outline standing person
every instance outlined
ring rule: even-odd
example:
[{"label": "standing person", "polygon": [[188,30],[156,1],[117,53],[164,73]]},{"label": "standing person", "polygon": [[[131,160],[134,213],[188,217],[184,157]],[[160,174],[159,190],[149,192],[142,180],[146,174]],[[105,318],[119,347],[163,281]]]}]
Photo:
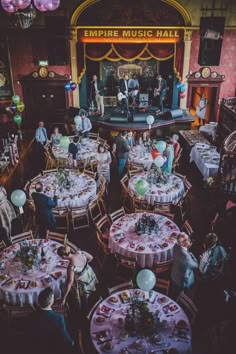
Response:
[{"label": "standing person", "polygon": [[74,353],[74,340],[70,336],[67,330],[64,316],[60,313],[54,311],[52,308],[54,301],[54,296],[53,291],[49,286],[39,294],[38,299],[38,303],[39,309],[34,313],[30,319],[30,324],[31,326],[30,330],[31,334],[30,339],[35,347],[36,353],[42,353],[49,354],[53,353],[62,354],[67,353],[69,354]]},{"label": "standing person", "polygon": [[83,136],[85,137],[89,137],[89,132],[92,128],[92,125],[87,113],[85,110],[81,109],[79,112],[79,121],[76,126],[76,130],[78,134]]},{"label": "standing person", "polygon": [[122,94],[121,105],[121,114],[124,114],[126,111],[127,113],[129,112],[128,103],[128,92],[129,78],[128,74],[125,74],[123,78],[120,81],[120,93],[118,94],[118,98],[120,94]]},{"label": "standing person", "polygon": [[101,114],[101,117],[105,116],[104,115],[104,86],[102,82],[98,79],[97,75],[93,75],[93,79],[91,83],[91,93],[93,101],[95,99],[97,106],[97,114]]},{"label": "standing person", "polygon": [[62,135],[63,134],[59,133],[59,128],[57,127],[55,127],[52,134],[51,135],[50,140],[53,146],[54,145],[59,145],[60,143],[60,142]]},{"label": "standing person", "polygon": [[201,121],[203,125],[205,124],[205,120],[207,107],[207,101],[205,93],[203,93],[199,100],[196,111],[196,117],[198,118],[198,122],[200,126],[201,125]]},{"label": "standing person", "polygon": [[122,131],[122,133],[121,134],[117,136],[115,143],[115,149],[118,160],[118,174],[120,178],[122,178],[124,171],[125,166],[129,155],[129,152],[130,148],[127,141],[127,131]]},{"label": "standing person", "polygon": [[77,160],[76,156],[78,152],[78,145],[77,145],[79,141],[79,137],[78,136],[74,136],[76,137],[73,137],[73,141],[69,144],[68,151],[68,153],[72,154],[73,164],[75,168],[77,165]]},{"label": "standing person", "polygon": [[56,222],[52,209],[53,207],[57,206],[57,197],[54,193],[54,195],[53,199],[52,199],[43,193],[43,186],[41,182],[37,182],[35,188],[36,192],[32,192],[32,198],[34,202],[36,211],[35,212],[37,221],[39,225],[39,232],[40,238],[45,238],[47,230],[54,231],[56,230]]},{"label": "standing person", "polygon": [[164,98],[166,95],[167,83],[165,79],[162,78],[161,74],[156,74],[155,78],[154,78],[152,87],[153,91],[153,105],[159,107],[159,111],[158,109],[157,113],[163,113],[163,108],[164,110],[163,103]]},{"label": "standing person", "polygon": [[174,157],[175,159],[178,155],[180,150],[180,145],[178,141],[179,140],[179,136],[177,134],[173,134],[171,140],[172,143],[174,148]]},{"label": "standing person", "polygon": [[194,270],[198,268],[198,262],[194,255],[188,251],[191,245],[191,241],[188,235],[182,232],[177,236],[177,242],[174,246],[173,251],[173,262],[171,272],[171,279],[172,283],[173,295],[177,297],[183,289],[188,295],[191,295],[191,291],[194,285]]},{"label": "standing person", "polygon": [[133,132],[131,131],[129,131],[127,135],[127,140],[128,144],[130,147],[131,148],[135,146],[136,145],[135,140],[133,136]]},{"label": "standing person", "polygon": [[129,94],[132,98],[132,104],[135,105],[138,98],[139,88],[140,87],[138,79],[136,74],[133,74],[132,77],[133,78],[128,81],[128,88]]},{"label": "standing person", "polygon": [[174,156],[174,147],[170,138],[169,137],[166,141],[166,150],[164,152],[164,156],[166,156],[167,160],[165,164],[163,165],[162,169],[168,173],[171,173],[172,171]]},{"label": "standing person", "polygon": [[62,246],[58,248],[58,255],[64,259],[69,260],[69,265],[67,269],[67,279],[65,292],[62,299],[62,304],[65,304],[66,299],[72,287],[79,302],[81,297],[81,290],[82,292],[82,297],[86,302],[91,294],[96,291],[96,285],[98,282],[95,274],[93,270],[89,264],[94,258],[88,253],[84,251],[80,251],[80,250],[73,254],[71,252],[70,247],[66,246]]},{"label": "standing person", "polygon": [[[10,243],[11,229],[12,220],[16,218],[16,214],[14,209],[12,205],[8,200],[7,198],[7,194],[5,188],[0,184],[0,226],[4,229],[3,233],[5,237],[7,238],[7,242]],[[2,239],[0,236],[0,240]],[[6,241],[6,239],[2,240]]]},{"label": "standing person", "polygon": [[98,176],[103,175],[105,178],[107,183],[111,182],[110,181],[110,165],[112,161],[111,158],[110,152],[106,150],[104,146],[101,144],[99,144],[96,158],[98,163],[97,168]]},{"label": "standing person", "polygon": [[44,126],[44,122],[42,121],[41,120],[38,124],[38,128],[36,130],[35,134],[35,138],[37,142],[38,143],[42,145],[45,145],[47,143],[48,139],[48,137],[46,129]]}]

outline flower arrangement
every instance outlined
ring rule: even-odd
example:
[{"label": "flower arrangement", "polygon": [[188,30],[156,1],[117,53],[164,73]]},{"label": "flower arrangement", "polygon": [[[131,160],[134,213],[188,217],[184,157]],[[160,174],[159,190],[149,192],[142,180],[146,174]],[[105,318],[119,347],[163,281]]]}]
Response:
[{"label": "flower arrangement", "polygon": [[58,171],[56,174],[56,179],[59,186],[59,187],[63,188],[64,187],[66,189],[70,189],[71,185],[69,178],[69,171],[59,166]]},{"label": "flower arrangement", "polygon": [[40,247],[36,245],[26,245],[21,243],[20,245],[20,249],[16,254],[15,258],[20,260],[22,264],[23,267],[26,268],[26,272],[28,270],[34,269],[32,268],[38,269],[40,264],[41,259],[40,256]]},{"label": "flower arrangement", "polygon": [[158,226],[156,222],[155,217],[152,215],[147,215],[144,213],[140,219],[139,219],[135,225],[135,230],[138,235],[147,234],[156,234],[158,231]]},{"label": "flower arrangement", "polygon": [[154,184],[166,184],[168,181],[168,175],[166,171],[164,171],[159,167],[155,167],[154,169],[150,170],[150,171],[147,178],[148,182]]}]

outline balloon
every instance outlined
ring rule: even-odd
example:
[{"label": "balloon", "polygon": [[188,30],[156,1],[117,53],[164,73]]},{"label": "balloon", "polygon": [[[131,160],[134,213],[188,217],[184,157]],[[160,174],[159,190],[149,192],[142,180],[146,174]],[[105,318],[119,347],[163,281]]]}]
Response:
[{"label": "balloon", "polygon": [[17,107],[17,105],[13,103],[12,103],[9,108],[12,113],[16,113]]},{"label": "balloon", "polygon": [[11,1],[14,6],[19,9],[24,9],[28,7],[30,5],[31,1],[32,0],[13,0]]},{"label": "balloon", "polygon": [[65,83],[64,87],[66,91],[70,91],[71,89],[70,82],[66,82],[68,83]]},{"label": "balloon", "polygon": [[152,158],[154,159],[159,155],[161,154],[156,150],[158,149],[153,149],[151,152]]},{"label": "balloon", "polygon": [[180,92],[182,93],[186,92],[186,85],[184,84],[182,84],[180,88]]},{"label": "balloon", "polygon": [[26,195],[24,191],[19,189],[16,190],[11,193],[11,197],[10,197],[13,204],[17,207],[21,207],[25,204],[26,200]]},{"label": "balloon", "polygon": [[154,122],[154,117],[152,115],[148,115],[146,119],[146,121],[148,125],[152,125]]},{"label": "balloon", "polygon": [[17,105],[20,101],[20,97],[18,95],[14,95],[12,98],[12,102]]},{"label": "balloon", "polygon": [[14,121],[19,127],[22,122],[22,118],[20,114],[16,114],[15,116],[14,114]]},{"label": "balloon", "polygon": [[165,151],[166,147],[166,143],[163,141],[158,141],[156,145],[156,150],[157,148],[158,152],[163,153]]},{"label": "balloon", "polygon": [[138,272],[136,279],[137,286],[142,290],[145,291],[149,291],[153,289],[156,283],[156,277],[154,273],[151,270],[147,269],[143,269]]},{"label": "balloon", "polygon": [[70,84],[70,88],[73,92],[77,87],[77,84],[75,82],[71,82]]},{"label": "balloon", "polygon": [[10,13],[14,13],[17,9],[15,7],[12,3],[11,0],[10,1],[8,0],[1,0],[1,4],[4,10]]},{"label": "balloon", "polygon": [[70,143],[70,140],[68,136],[62,136],[60,140],[60,144],[61,148],[66,149],[67,149]]},{"label": "balloon", "polygon": [[149,185],[147,181],[143,180],[138,180],[135,185],[135,189],[138,194],[140,195],[144,195],[148,190],[149,189]]},{"label": "balloon", "polygon": [[44,12],[48,10],[47,9],[46,6],[45,6],[48,1],[49,0],[34,0],[34,4],[36,8],[40,11]]},{"label": "balloon", "polygon": [[16,109],[20,112],[23,112],[25,108],[25,104],[23,102],[19,102],[16,107],[18,108]]},{"label": "balloon", "polygon": [[162,155],[157,156],[154,160],[154,164],[158,167],[162,167],[165,161],[165,160]]},{"label": "balloon", "polygon": [[53,11],[55,10],[59,7],[60,3],[60,0],[48,0],[44,3],[44,7],[49,11]]},{"label": "balloon", "polygon": [[75,116],[74,118],[74,122],[77,126],[79,124],[81,120],[80,116]]}]

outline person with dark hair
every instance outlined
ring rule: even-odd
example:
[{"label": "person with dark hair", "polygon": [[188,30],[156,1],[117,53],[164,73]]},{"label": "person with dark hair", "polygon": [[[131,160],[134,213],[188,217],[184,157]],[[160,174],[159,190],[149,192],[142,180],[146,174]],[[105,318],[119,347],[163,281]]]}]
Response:
[{"label": "person with dark hair", "polygon": [[96,74],[94,74],[93,77],[93,79],[91,83],[91,90],[92,100],[96,99],[95,100],[97,105],[97,114],[101,114],[101,117],[105,116],[104,115],[104,86],[102,82],[102,81],[99,80]]},{"label": "person with dark hair", "polygon": [[136,145],[135,140],[133,136],[133,132],[132,131],[128,131],[127,136],[127,141],[130,147],[131,148],[135,146]]},{"label": "person with dark hair", "polygon": [[152,84],[153,94],[153,106],[155,106],[159,107],[159,111],[158,109],[157,113],[163,113],[163,101],[166,95],[167,84],[166,80],[162,78],[161,74],[157,73],[154,79]]},{"label": "person with dark hair", "polygon": [[69,154],[72,154],[73,164],[75,168],[77,165],[77,161],[76,156],[78,152],[78,146],[79,138],[78,136],[74,136],[73,139],[73,141],[69,144],[68,151]]},{"label": "person with dark hair", "polygon": [[97,166],[97,170],[98,176],[103,175],[108,183],[110,182],[110,171],[111,157],[110,152],[106,150],[103,144],[99,144],[98,147],[98,149],[96,157],[98,163]]},{"label": "person with dark hair", "polygon": [[55,127],[52,134],[51,135],[50,140],[53,146],[54,145],[59,145],[60,143],[60,142],[62,135],[63,134],[59,133],[59,128],[57,127]]},{"label": "person with dark hair", "polygon": [[37,312],[33,315],[30,322],[34,330],[31,329],[32,333],[32,343],[36,344],[36,352],[39,353],[49,354],[53,353],[60,354],[70,353],[70,354],[74,352],[74,340],[70,336],[67,330],[64,316],[61,314],[53,311],[52,306],[54,302],[54,297],[53,290],[49,287],[41,292],[38,297],[38,304],[39,308]]},{"label": "person with dark hair", "polygon": [[166,148],[164,152],[164,156],[166,156],[167,160],[163,166],[162,169],[168,173],[171,173],[172,171],[174,156],[174,147],[172,143],[171,138],[167,137],[165,141],[166,143]]},{"label": "person with dark hair", "polygon": [[127,141],[127,131],[122,131],[122,133],[118,135],[115,141],[114,148],[115,151],[118,159],[118,174],[120,178],[121,178],[124,172],[124,170],[129,154],[130,147]]},{"label": "person with dark hair", "polygon": [[198,102],[197,109],[195,114],[198,119],[199,124],[200,126],[202,121],[203,126],[205,123],[207,107],[208,101],[207,103],[206,95],[207,94],[203,93],[200,98]]},{"label": "person with dark hair", "polygon": [[80,109],[79,114],[79,115],[74,118],[78,117],[79,118],[77,123],[76,126],[76,130],[79,136],[80,135],[81,135],[85,137],[89,137],[89,132],[92,128],[92,125],[90,119],[88,118],[88,114],[84,109]]},{"label": "person with dark hair", "polygon": [[97,279],[95,274],[93,270],[88,263],[90,263],[94,258],[88,253],[84,251],[77,251],[76,253],[72,254],[69,246],[60,246],[57,251],[58,255],[64,259],[69,260],[69,264],[67,273],[67,277],[66,288],[62,300],[62,304],[65,304],[66,299],[73,286],[74,294],[80,303],[81,293],[85,301],[87,301],[90,294],[96,290]]},{"label": "person with dark hair", "polygon": [[47,230],[54,231],[56,230],[56,221],[54,216],[52,210],[53,207],[57,206],[57,197],[54,193],[54,195],[53,199],[52,199],[43,193],[43,186],[41,182],[37,182],[35,186],[35,190],[37,191],[32,193],[32,198],[34,202],[36,211],[35,212],[37,221],[39,225],[39,234],[40,238],[45,238]]},{"label": "person with dark hair", "polygon": [[7,197],[7,193],[4,187],[3,187],[0,182],[0,225],[3,230],[2,233],[0,230],[0,240],[2,239],[7,242],[11,243],[10,240],[12,225],[12,220],[16,218],[16,214],[14,209],[12,205],[8,200]]},{"label": "person with dark hair", "polygon": [[126,73],[120,81],[120,91],[118,94],[118,99],[121,103],[121,114],[127,113],[129,112],[128,101],[128,93],[129,75],[127,74]]}]

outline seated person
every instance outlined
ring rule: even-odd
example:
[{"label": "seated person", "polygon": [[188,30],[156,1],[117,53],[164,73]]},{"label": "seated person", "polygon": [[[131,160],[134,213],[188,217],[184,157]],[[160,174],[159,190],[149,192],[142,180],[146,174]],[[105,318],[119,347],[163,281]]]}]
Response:
[{"label": "seated person", "polygon": [[85,110],[81,109],[79,112],[79,115],[80,119],[76,125],[76,130],[79,136],[80,135],[81,135],[85,137],[89,137],[89,132],[92,128],[92,125],[87,113]]},{"label": "seated person", "polygon": [[173,134],[172,138],[171,136],[171,141],[173,145],[174,149],[174,157],[175,159],[178,155],[180,150],[180,145],[178,141],[179,140],[179,136],[177,134]]},{"label": "seated person", "polygon": [[135,140],[133,136],[133,132],[132,131],[128,131],[127,136],[127,140],[128,144],[131,148],[136,145]]},{"label": "seated person", "polygon": [[52,353],[62,354],[67,353],[69,354],[74,353],[74,341],[70,336],[67,330],[64,316],[63,315],[52,310],[52,306],[54,302],[54,295],[52,290],[49,286],[41,292],[38,297],[38,304],[39,308],[37,312],[33,315],[30,322],[31,326],[30,332],[32,332],[30,337],[32,341],[32,346],[34,343],[34,352],[47,354]]},{"label": "seated person", "polygon": [[70,143],[68,149],[68,153],[72,154],[73,162],[74,160],[74,166],[76,163],[76,156],[78,152],[78,145],[77,145],[79,141],[79,137],[78,136],[74,136],[76,137],[73,137],[73,142]]},{"label": "seated person", "polygon": [[60,140],[62,136],[61,132],[60,134],[59,132],[59,128],[57,127],[55,127],[52,134],[51,135],[50,140],[53,146],[54,145],[58,145],[60,144]]}]

